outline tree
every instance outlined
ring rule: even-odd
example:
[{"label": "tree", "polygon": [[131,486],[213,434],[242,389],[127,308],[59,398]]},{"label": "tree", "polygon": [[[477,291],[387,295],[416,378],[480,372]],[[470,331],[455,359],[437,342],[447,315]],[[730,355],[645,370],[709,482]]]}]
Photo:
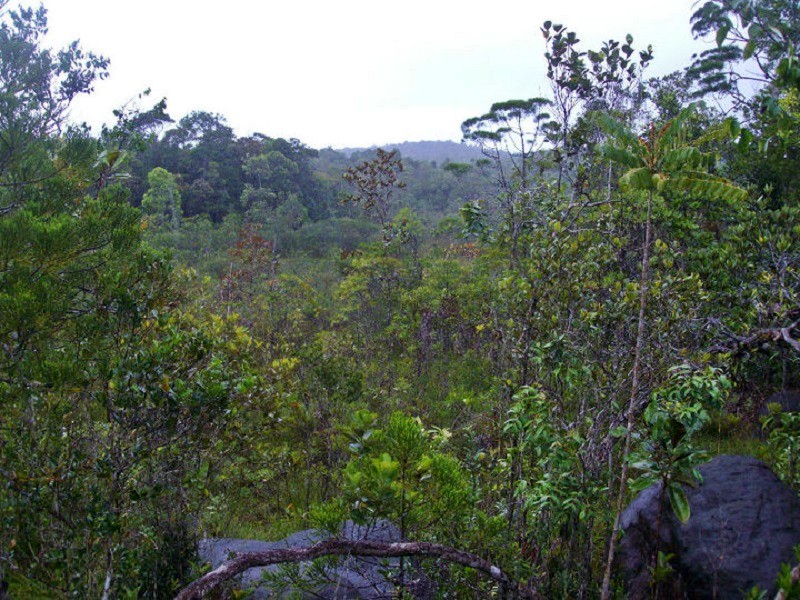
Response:
[{"label": "tree", "polygon": [[[91,92],[95,82],[106,77],[108,60],[91,52],[86,52],[74,41],[54,55],[51,49],[41,48],[40,43],[47,30],[47,11],[42,6],[37,9],[23,8],[7,13],[0,29],[1,50],[3,59],[0,77],[3,93],[3,123],[5,128],[16,122],[25,122],[30,126],[30,130],[42,136],[59,131],[70,103],[79,95]],[[0,6],[3,11],[8,2],[4,0]]]},{"label": "tree", "polygon": [[[208,500],[204,489],[213,479],[215,457],[209,453],[238,394],[252,388],[240,351],[248,346],[248,337],[229,320],[175,310],[182,300],[178,276],[165,256],[142,242],[141,212],[131,206],[121,180],[122,153],[113,139],[105,148],[82,128],[69,128],[63,120],[70,101],[104,71],[104,62],[72,45],[56,57],[38,46],[46,24],[45,12],[22,9],[0,23],[3,125],[3,163],[0,178],[0,438],[0,472],[5,483],[0,491],[0,564],[13,596],[26,597],[48,594],[81,597],[165,596],[188,571],[195,533],[192,520]],[[179,197],[172,176],[163,170],[154,174],[151,206],[171,207],[171,219],[179,218]],[[164,181],[168,199],[159,196]]]},{"label": "tree", "polygon": [[478,146],[483,154],[493,162],[497,175],[497,183],[500,191],[498,199],[503,211],[506,225],[510,230],[510,242],[512,259],[516,258],[518,250],[517,244],[523,224],[520,215],[524,214],[526,202],[530,199],[529,191],[535,171],[535,158],[539,157],[539,176],[543,170],[543,147],[554,124],[548,111],[552,103],[542,98],[532,98],[527,100],[511,100],[493,104],[489,112],[484,115],[466,120],[461,125],[463,140]]},{"label": "tree", "polygon": [[[554,158],[559,170],[558,179],[559,192],[565,177],[572,177],[573,197],[579,194],[585,186],[586,161],[596,140],[592,138],[590,124],[584,117],[587,112],[594,110],[607,111],[619,116],[628,113],[627,120],[630,124],[633,111],[642,104],[642,74],[653,58],[652,46],[637,53],[633,47],[633,37],[628,33],[624,43],[611,39],[603,43],[598,51],[581,51],[578,35],[565,26],[547,20],[541,29],[546,45],[547,76],[550,81],[553,95],[552,106],[555,124],[550,130],[549,141],[552,145]],[[611,174],[609,169],[608,182],[610,187]]]},{"label": "tree", "polygon": [[344,180],[351,184],[357,192],[344,197],[343,203],[351,203],[361,206],[364,210],[373,214],[384,229],[388,223],[391,206],[391,200],[395,191],[405,187],[405,183],[399,178],[399,174],[403,172],[404,167],[397,151],[388,151],[378,148],[374,159],[365,161],[357,166],[348,168],[343,175]]},{"label": "tree", "polygon": [[142,204],[143,211],[152,216],[157,226],[164,226],[168,229],[175,231],[180,227],[182,216],[180,193],[174,175],[162,168],[157,167],[148,174],[149,190],[143,195]]},{"label": "tree", "polygon": [[[740,107],[748,103],[750,95],[746,87],[755,85],[758,92],[767,88],[798,88],[800,84],[800,68],[797,63],[797,50],[800,45],[800,15],[794,0],[706,0],[692,15],[692,32],[697,36],[715,35],[717,47],[701,53],[687,71],[697,84],[697,95],[704,95],[713,93],[724,94]],[[774,100],[767,94],[760,96],[770,110],[779,110]],[[755,69],[746,72],[738,67],[743,63]]]},{"label": "tree", "polygon": [[491,159],[497,167],[499,186],[506,192],[527,190],[533,174],[533,159],[545,143],[546,135],[552,124],[549,109],[551,103],[543,98],[532,98],[527,100],[511,100],[493,104],[489,112],[484,115],[465,120],[461,125],[463,140],[477,145],[485,156]]},{"label": "tree", "polygon": [[243,189],[242,165],[239,147],[232,129],[221,115],[196,110],[180,120],[177,127],[166,132],[154,151],[161,155],[159,161],[154,164],[180,176],[182,181],[188,186],[183,195],[184,214],[188,216],[206,213],[214,222],[220,222],[226,214],[234,211]]},{"label": "tree", "polygon": [[693,106],[681,112],[675,119],[660,128],[652,123],[646,137],[640,137],[609,117],[603,117],[601,122],[611,137],[611,143],[604,148],[605,156],[628,169],[619,181],[622,187],[634,193],[646,195],[645,236],[642,244],[639,283],[639,306],[624,449],[618,496],[602,590],[603,598],[609,598],[611,572],[627,480],[633,430],[639,401],[643,346],[647,315],[653,204],[655,196],[687,192],[709,199],[722,198],[734,200],[747,198],[747,193],[724,179],[709,174],[710,160],[697,147],[687,144],[685,137],[685,127],[693,112]]},{"label": "tree", "polygon": [[[107,58],[84,51],[76,41],[56,53],[41,47],[41,41],[47,29],[47,11],[41,7],[36,10],[28,8],[8,12],[0,25],[0,182],[3,200],[0,200],[0,216],[17,207],[17,201],[13,192],[21,186],[53,175],[57,168],[45,158],[57,142],[53,136],[62,132],[65,125],[64,118],[71,102],[77,97],[92,91],[94,83],[107,77]],[[1,2],[1,11],[7,2]]]},{"label": "tree", "polygon": [[290,194],[297,193],[296,179],[300,169],[297,164],[278,151],[273,150],[266,153],[248,158],[243,165],[243,170],[249,181],[245,186],[241,197],[242,205],[245,210],[256,208],[274,210],[289,198]]}]

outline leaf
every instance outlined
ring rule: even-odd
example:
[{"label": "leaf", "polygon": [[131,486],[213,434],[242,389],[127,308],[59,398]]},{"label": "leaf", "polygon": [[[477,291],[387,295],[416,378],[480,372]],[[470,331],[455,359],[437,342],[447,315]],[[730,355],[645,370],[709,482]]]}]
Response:
[{"label": "leaf", "polygon": [[605,158],[629,168],[638,168],[644,166],[642,160],[630,152],[626,150],[612,146],[606,145],[601,148],[601,152]]},{"label": "leaf", "polygon": [[669,501],[674,513],[683,524],[687,523],[691,515],[691,512],[688,500],[680,484],[676,482],[669,482],[667,489]]},{"label": "leaf", "polygon": [[753,141],[753,137],[752,132],[748,129],[743,129],[740,136],[738,143],[738,147],[740,151],[745,151],[749,148]]},{"label": "leaf", "polygon": [[746,60],[750,59],[754,54],[757,46],[755,40],[752,39],[748,41],[743,50],[742,57],[745,61]]},{"label": "leaf", "polygon": [[631,169],[620,178],[620,183],[621,187],[636,190],[650,190],[654,188],[654,181],[650,169],[646,167],[641,167],[639,168]]},{"label": "leaf", "polygon": [[716,42],[718,47],[721,47],[727,37],[731,27],[730,21],[718,29],[716,35]]},{"label": "leaf", "polygon": [[727,202],[742,202],[748,198],[748,192],[722,178],[698,171],[687,171],[677,175],[671,179],[665,187],[674,192],[686,192],[707,200],[717,200]]},{"label": "leaf", "polygon": [[689,167],[696,167],[701,163],[702,155],[698,149],[690,146],[685,146],[681,147],[675,148],[666,151],[663,161],[668,170],[680,170]]},{"label": "leaf", "polygon": [[632,481],[629,485],[630,490],[634,493],[638,493],[654,484],[657,480],[655,476],[649,475],[640,477]]},{"label": "leaf", "polygon": [[637,148],[641,146],[638,136],[636,135],[621,123],[614,119],[610,115],[603,113],[597,113],[594,117],[598,125],[602,128],[605,133],[614,138],[618,145],[627,148]]},{"label": "leaf", "polygon": [[675,146],[676,140],[683,130],[686,122],[694,115],[696,108],[696,104],[690,104],[685,108],[674,118],[667,124],[658,140],[658,148],[660,152],[664,152],[668,149]]}]

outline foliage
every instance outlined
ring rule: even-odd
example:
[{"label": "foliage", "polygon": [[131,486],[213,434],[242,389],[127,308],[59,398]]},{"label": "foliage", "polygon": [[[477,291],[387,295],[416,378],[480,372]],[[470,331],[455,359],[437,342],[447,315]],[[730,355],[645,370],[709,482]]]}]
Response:
[{"label": "foliage", "polygon": [[694,445],[694,438],[710,420],[711,411],[721,409],[731,385],[728,379],[715,368],[709,367],[704,370],[695,370],[686,364],[671,369],[671,380],[665,387],[654,392],[653,398],[644,413],[644,427],[637,449],[631,455],[632,468],[640,473],[632,487],[633,491],[639,491],[660,481],[675,515],[684,523],[690,519],[691,509],[682,488],[683,484],[693,486],[701,479],[694,468],[706,455]]},{"label": "foliage", "polygon": [[[201,535],[277,537],[310,525],[335,533],[343,519],[392,521],[407,539],[450,544],[490,561],[518,580],[536,581],[541,597],[609,596],[615,584],[606,552],[616,541],[615,521],[632,492],[660,481],[663,501],[684,522],[692,513],[682,486],[695,484],[703,447],[718,452],[726,418],[743,431],[769,392],[798,387],[800,312],[797,101],[794,32],[788,3],[709,0],[693,16],[696,35],[717,34],[720,45],[687,70],[655,81],[644,79],[653,51],[635,49],[630,35],[585,51],[576,32],[548,21],[543,27],[550,96],[494,103],[486,114],[463,122],[464,139],[484,152],[484,159],[452,162],[378,149],[348,153],[307,148],[300,140],[254,135],[238,138],[221,115],[194,111],[166,130],[166,104],[124,106],[98,138],[63,121],[70,102],[106,75],[106,61],[73,45],[58,55],[39,47],[47,19],[43,9],[6,12],[0,28],[0,452],[0,561],[16,595],[167,597],[195,573],[195,542]],[[769,456],[782,478],[797,487],[798,425],[791,414],[769,416],[767,441],[727,435],[725,444]],[[470,570],[429,562],[423,566],[452,597],[488,597],[505,593]],[[764,88],[756,98],[737,96],[735,63],[759,60]],[[738,109],[736,121],[691,98],[711,91]],[[666,578],[676,562],[656,548],[650,559],[654,581]]]},{"label": "foliage", "polygon": [[692,15],[692,31],[697,36],[714,35],[718,48],[706,51],[699,56],[688,72],[698,80],[699,93],[721,92],[740,102],[746,98],[740,87],[747,79],[735,69],[729,69],[730,64],[746,61],[757,70],[756,80],[762,84],[784,87],[796,87],[800,81],[800,73],[796,66],[796,49],[798,45],[798,17],[796,8],[791,1],[781,0],[754,1],[722,0],[710,0],[701,4]]},{"label": "foliage", "polygon": [[360,206],[366,211],[373,213],[380,224],[384,227],[388,221],[392,195],[396,189],[402,189],[406,184],[399,179],[399,174],[403,172],[403,164],[396,151],[388,151],[378,148],[376,152],[376,157],[370,161],[365,161],[356,167],[352,167],[343,174],[343,178],[356,189],[356,193],[344,197],[343,202],[350,202]]},{"label": "foliage", "polygon": [[357,522],[368,522],[383,518],[397,524],[403,537],[445,539],[452,530],[454,515],[463,515],[471,503],[469,481],[455,458],[440,450],[446,438],[436,436],[436,432],[426,432],[419,421],[399,413],[391,413],[384,427],[364,430],[364,413],[356,413],[354,426],[359,435],[349,447],[354,456],[345,468],[344,500]]},{"label": "foliage", "polygon": [[173,175],[164,169],[157,167],[148,174],[149,189],[142,198],[142,208],[145,213],[153,216],[153,220],[156,227],[163,226],[176,231],[180,226],[182,215],[180,194],[177,184]]},{"label": "foliage", "polygon": [[763,427],[768,436],[767,444],[772,456],[773,466],[778,474],[784,482],[796,489],[800,488],[800,470],[797,463],[798,455],[800,455],[800,414],[789,412],[773,411],[764,420]]}]

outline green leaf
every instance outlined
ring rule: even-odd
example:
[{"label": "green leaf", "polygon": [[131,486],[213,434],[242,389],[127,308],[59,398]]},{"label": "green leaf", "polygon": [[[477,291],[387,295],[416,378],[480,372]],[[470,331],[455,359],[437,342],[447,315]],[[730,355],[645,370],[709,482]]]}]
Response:
[{"label": "green leaf", "polygon": [[658,145],[659,151],[663,153],[668,149],[674,147],[676,141],[682,133],[684,126],[689,119],[694,115],[696,108],[695,104],[690,104],[685,108],[674,118],[666,126],[658,140]]},{"label": "green leaf", "polygon": [[646,167],[642,167],[638,168],[632,169],[624,174],[620,179],[620,183],[621,187],[636,190],[649,190],[654,188],[654,181],[650,169]]},{"label": "green leaf", "polygon": [[716,37],[716,42],[718,47],[721,47],[723,43],[727,37],[731,27],[730,23],[727,23],[721,27],[717,30]]},{"label": "green leaf", "polygon": [[701,163],[702,155],[698,149],[690,146],[685,146],[666,150],[663,161],[665,166],[671,170],[685,169],[688,167],[696,167]]},{"label": "green leaf", "polygon": [[603,131],[616,140],[618,146],[634,149],[641,146],[638,136],[629,129],[606,113],[595,113],[594,118]]},{"label": "green leaf", "polygon": [[601,152],[605,158],[629,168],[635,168],[642,167],[643,163],[641,159],[630,152],[626,150],[608,145],[602,147]]},{"label": "green leaf", "polygon": [[742,57],[745,61],[746,60],[750,59],[754,54],[757,46],[755,40],[752,39],[748,41],[743,50]]},{"label": "green leaf", "polygon": [[668,496],[670,504],[675,514],[682,523],[687,523],[691,515],[691,512],[688,500],[680,484],[676,482],[670,482],[667,488]]},{"label": "green leaf", "polygon": [[630,490],[634,493],[638,493],[645,489],[649,487],[656,482],[657,478],[651,475],[647,475],[636,479],[632,481],[629,485]]}]

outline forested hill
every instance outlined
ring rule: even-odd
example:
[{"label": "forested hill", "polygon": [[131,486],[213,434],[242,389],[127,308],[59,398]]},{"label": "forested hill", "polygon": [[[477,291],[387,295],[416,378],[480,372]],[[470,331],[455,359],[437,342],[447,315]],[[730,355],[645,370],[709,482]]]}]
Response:
[{"label": "forested hill", "polygon": [[[417,141],[413,142],[403,142],[395,144],[387,144],[382,147],[388,150],[399,150],[402,157],[422,161],[434,161],[438,163],[451,162],[468,162],[485,158],[478,147],[450,141]],[[357,152],[368,150],[367,148],[343,148],[338,151],[349,156]],[[368,149],[376,149],[375,145]]]}]

